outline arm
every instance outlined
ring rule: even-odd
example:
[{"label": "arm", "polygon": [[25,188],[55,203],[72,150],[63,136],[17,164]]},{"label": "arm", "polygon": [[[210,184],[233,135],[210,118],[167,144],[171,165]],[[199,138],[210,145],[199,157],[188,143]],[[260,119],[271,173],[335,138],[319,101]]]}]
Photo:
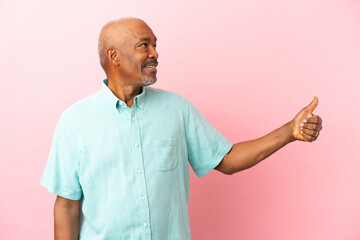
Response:
[{"label": "arm", "polygon": [[321,118],[312,114],[312,112],[318,104],[318,100],[316,96],[310,105],[304,108],[296,115],[294,119],[281,127],[262,137],[254,140],[234,144],[233,147],[227,155],[225,155],[223,159],[215,169],[226,174],[232,174],[251,167],[257,164],[287,144],[296,140],[299,140],[311,142],[317,139],[319,132],[322,128],[321,124],[322,122]]},{"label": "arm", "polygon": [[55,236],[55,240],[77,240],[79,235],[80,225],[79,221],[80,217],[80,200],[71,200],[58,196],[57,197],[54,207],[54,214]]}]

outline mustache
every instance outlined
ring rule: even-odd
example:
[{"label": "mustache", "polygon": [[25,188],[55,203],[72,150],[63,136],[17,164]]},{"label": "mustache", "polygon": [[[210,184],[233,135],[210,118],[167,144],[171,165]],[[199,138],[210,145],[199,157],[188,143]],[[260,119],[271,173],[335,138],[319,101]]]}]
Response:
[{"label": "mustache", "polygon": [[143,66],[147,66],[145,65],[149,64],[153,63],[158,64],[158,61],[155,59],[151,59],[151,60],[146,62],[141,65]]}]

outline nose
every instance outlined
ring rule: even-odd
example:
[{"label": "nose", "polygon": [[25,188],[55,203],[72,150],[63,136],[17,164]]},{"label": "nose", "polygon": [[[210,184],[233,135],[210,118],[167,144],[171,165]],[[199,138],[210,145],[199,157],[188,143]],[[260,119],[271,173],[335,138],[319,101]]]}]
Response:
[{"label": "nose", "polygon": [[154,46],[151,46],[150,49],[149,54],[149,58],[153,58],[156,59],[160,56],[159,55],[156,50]]}]

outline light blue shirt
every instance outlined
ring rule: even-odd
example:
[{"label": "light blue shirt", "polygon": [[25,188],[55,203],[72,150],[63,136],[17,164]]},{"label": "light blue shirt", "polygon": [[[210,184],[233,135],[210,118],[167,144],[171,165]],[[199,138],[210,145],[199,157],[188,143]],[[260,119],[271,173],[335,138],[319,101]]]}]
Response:
[{"label": "light blue shirt", "polygon": [[64,111],[57,124],[48,160],[40,184],[53,193],[68,199],[77,200],[81,199],[82,209],[80,239],[91,240],[128,240],[179,240],[190,239],[190,229],[188,212],[189,190],[189,162],[197,176],[202,177],[217,166],[225,155],[230,151],[232,144],[207,122],[189,101],[174,93],[149,87],[142,87],[142,93],[135,97],[133,106],[129,108],[125,103],[117,98],[107,86],[107,80],[105,79],[101,90],[79,101]]}]

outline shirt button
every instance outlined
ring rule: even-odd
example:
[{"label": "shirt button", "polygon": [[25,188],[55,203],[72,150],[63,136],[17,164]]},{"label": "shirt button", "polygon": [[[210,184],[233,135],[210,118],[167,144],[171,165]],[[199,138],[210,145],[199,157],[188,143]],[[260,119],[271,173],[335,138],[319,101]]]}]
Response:
[{"label": "shirt button", "polygon": [[135,117],[133,117],[132,119],[134,122],[135,118]]},{"label": "shirt button", "polygon": [[120,105],[123,105],[123,102],[120,102]]},{"label": "shirt button", "polygon": [[148,224],[146,223],[144,223],[144,227],[147,227]]},{"label": "shirt button", "polygon": [[137,143],[135,143],[135,147],[138,147],[139,144]]},{"label": "shirt button", "polygon": [[143,105],[138,106],[142,109],[143,107]]},{"label": "shirt button", "polygon": [[143,171],[140,169],[139,168],[138,173],[141,173]]},{"label": "shirt button", "polygon": [[142,196],[141,199],[144,200],[145,198],[145,196]]}]

